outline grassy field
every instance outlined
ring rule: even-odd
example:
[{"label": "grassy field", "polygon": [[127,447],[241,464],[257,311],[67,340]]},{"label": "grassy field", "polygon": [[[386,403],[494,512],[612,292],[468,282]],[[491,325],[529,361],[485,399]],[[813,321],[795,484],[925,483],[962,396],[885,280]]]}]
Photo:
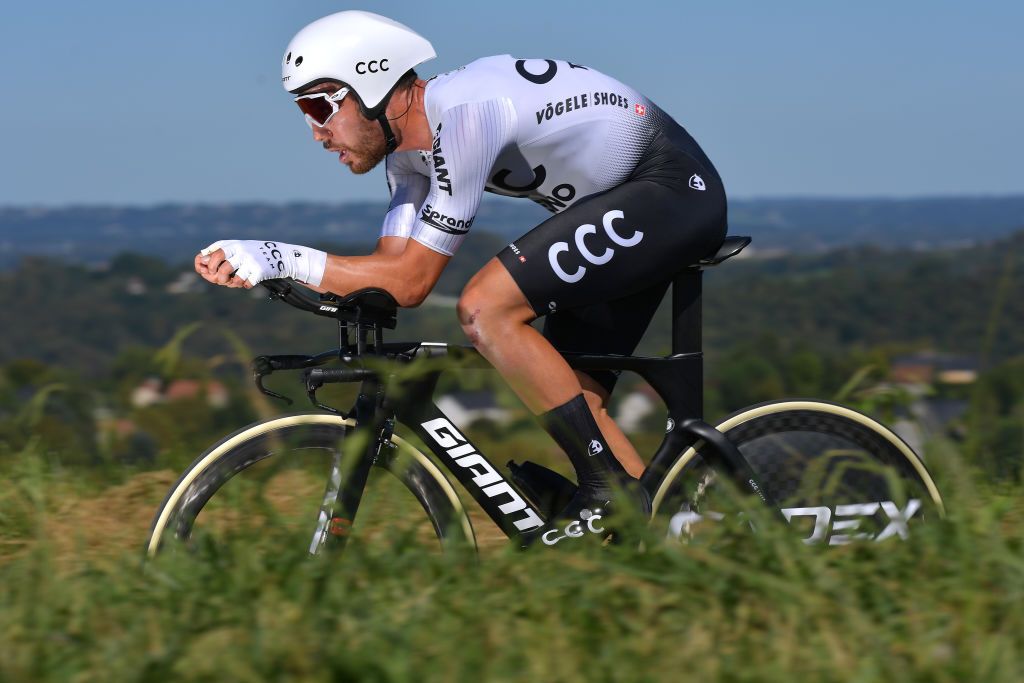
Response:
[{"label": "grassy field", "polygon": [[[310,559],[284,523],[264,519],[231,535],[226,545],[168,554],[144,566],[142,548],[153,512],[176,475],[169,470],[122,476],[112,486],[23,453],[3,472],[0,487],[0,681],[676,681],[1024,681],[1024,493],[1018,485],[984,483],[945,447],[929,455],[946,495],[949,517],[920,528],[911,540],[826,549],[807,546],[771,527],[755,536],[726,525],[684,546],[648,539],[644,553],[622,547],[523,553],[511,550],[475,519],[485,545],[479,559],[441,556],[426,545],[420,530],[400,519],[363,529],[374,542],[354,542],[344,557]],[[305,484],[288,481],[279,497],[285,509]]]}]

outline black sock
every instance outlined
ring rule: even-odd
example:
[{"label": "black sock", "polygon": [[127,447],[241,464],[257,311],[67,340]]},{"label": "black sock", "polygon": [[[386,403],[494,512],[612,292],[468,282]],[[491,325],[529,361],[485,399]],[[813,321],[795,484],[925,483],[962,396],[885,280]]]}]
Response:
[{"label": "black sock", "polygon": [[567,402],[539,416],[543,427],[566,453],[576,471],[580,491],[608,491],[613,484],[621,486],[633,479],[617,460],[603,437],[582,393]]}]

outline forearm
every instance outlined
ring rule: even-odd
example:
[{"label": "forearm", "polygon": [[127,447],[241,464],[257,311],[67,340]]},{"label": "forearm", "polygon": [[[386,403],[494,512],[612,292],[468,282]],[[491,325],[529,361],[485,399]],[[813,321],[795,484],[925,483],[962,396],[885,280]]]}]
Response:
[{"label": "forearm", "polygon": [[365,288],[378,288],[389,292],[402,307],[413,307],[419,305],[436,283],[451,256],[433,250],[413,240],[382,239],[376,252],[368,256],[337,256],[303,246],[269,241],[247,240],[223,240],[214,243],[195,256],[195,268],[207,281],[225,286],[249,288],[267,279],[292,278],[319,292],[330,292],[343,295]]},{"label": "forearm", "polygon": [[[400,256],[404,251],[409,239],[390,236],[386,236],[379,239],[374,251],[371,255],[379,257],[395,257]],[[333,290],[326,288],[321,282],[321,286],[316,286],[306,283],[305,286],[319,293],[326,293]]]},{"label": "forearm", "polygon": [[356,290],[371,287],[385,290],[393,296],[401,307],[410,307],[419,305],[429,292],[434,284],[412,270],[401,255],[375,254],[367,256],[349,256],[329,255],[324,276],[320,284],[321,289],[344,295]]}]

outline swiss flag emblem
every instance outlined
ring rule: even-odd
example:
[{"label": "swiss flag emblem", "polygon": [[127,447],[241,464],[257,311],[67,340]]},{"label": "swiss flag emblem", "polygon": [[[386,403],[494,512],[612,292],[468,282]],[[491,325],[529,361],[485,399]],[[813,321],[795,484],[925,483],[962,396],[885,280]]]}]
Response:
[{"label": "swiss flag emblem", "polygon": [[644,116],[646,112],[646,108],[645,105],[637,103],[634,108],[636,115],[640,116]]}]

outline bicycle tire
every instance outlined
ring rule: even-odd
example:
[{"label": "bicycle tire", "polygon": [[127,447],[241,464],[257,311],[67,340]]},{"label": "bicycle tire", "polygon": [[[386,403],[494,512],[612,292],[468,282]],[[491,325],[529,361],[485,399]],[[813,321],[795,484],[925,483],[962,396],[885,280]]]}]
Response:
[{"label": "bicycle tire", "polygon": [[[857,539],[880,540],[909,533],[908,521],[945,513],[942,498],[925,464],[901,438],[869,416],[844,406],[816,400],[783,400],[763,403],[743,409],[724,419],[715,427],[734,443],[751,465],[763,485],[779,503],[784,517],[800,530],[805,542],[841,545]],[[661,521],[668,537],[687,536],[687,525],[709,518],[720,519],[709,499],[709,488],[716,484],[715,474],[700,456],[704,441],[698,441],[681,454],[654,488],[652,504],[654,518]]]},{"label": "bicycle tire", "polygon": [[[146,548],[147,557],[154,557],[170,539],[185,542],[191,539],[196,522],[207,505],[238,474],[275,456],[280,463],[290,454],[329,455],[348,435],[356,423],[337,416],[317,413],[288,415],[249,425],[225,437],[194,460],[171,488],[154,517]],[[428,518],[442,550],[476,548],[475,535],[467,513],[453,487],[433,461],[400,436],[394,434],[391,439],[392,448],[383,448],[374,465],[374,470],[385,470],[395,477],[416,500]]]}]

